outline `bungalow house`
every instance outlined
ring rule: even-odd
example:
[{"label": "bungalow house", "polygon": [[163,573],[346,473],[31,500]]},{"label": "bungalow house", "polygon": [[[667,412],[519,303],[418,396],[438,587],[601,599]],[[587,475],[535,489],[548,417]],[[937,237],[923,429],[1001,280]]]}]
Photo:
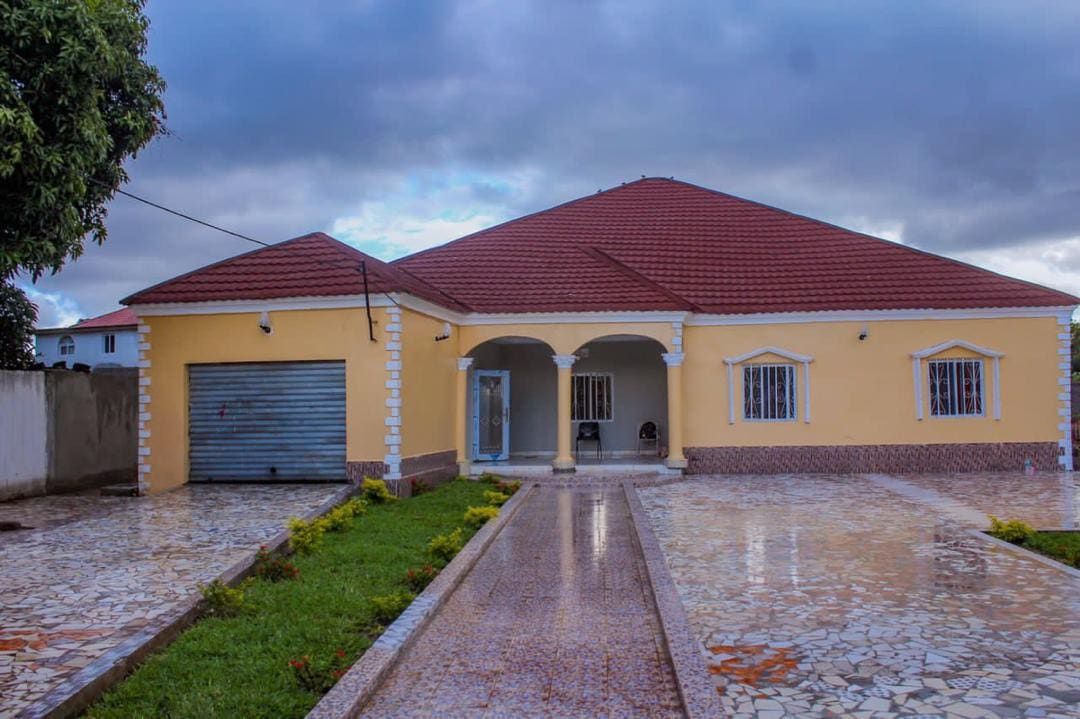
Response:
[{"label": "bungalow house", "polygon": [[493,462],[542,463],[564,473],[585,462],[657,461],[670,471],[697,473],[1017,470],[1029,459],[1040,469],[1071,468],[1069,322],[1077,297],[684,182],[649,177],[499,225],[387,264],[318,232],[212,264],[127,297],[140,318],[140,481],[143,491],[158,492],[188,481],[353,479],[370,474],[394,480],[467,472]]},{"label": "bungalow house", "polygon": [[60,365],[70,368],[77,364],[84,364],[94,369],[126,367],[133,368],[137,365],[138,357],[137,316],[131,308],[123,308],[94,318],[83,319],[70,327],[37,329],[35,335],[35,360],[49,367]]}]

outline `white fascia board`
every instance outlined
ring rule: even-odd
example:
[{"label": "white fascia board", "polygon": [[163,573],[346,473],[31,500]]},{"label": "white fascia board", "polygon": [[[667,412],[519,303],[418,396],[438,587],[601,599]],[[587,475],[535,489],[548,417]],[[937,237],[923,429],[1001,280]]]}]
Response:
[{"label": "white fascia board", "polygon": [[543,324],[572,324],[678,322],[684,322],[690,313],[680,311],[604,311],[598,312],[507,313],[475,313],[467,315],[462,322],[463,325]]},{"label": "white fascia board", "polygon": [[745,353],[740,355],[724,359],[724,362],[730,365],[740,364],[756,357],[766,354],[773,354],[790,360],[796,362],[805,363],[809,363],[813,361],[813,357],[770,346],[766,346]]},{"label": "white fascia board", "polygon": [[[193,315],[212,314],[229,314],[317,309],[364,308],[367,304],[363,295],[341,295],[343,296],[301,297],[255,300],[231,300],[200,302],[183,302],[133,305],[139,316]],[[370,297],[370,307],[387,307],[394,303],[384,293],[373,293]]]},{"label": "white fascia board", "polygon": [[909,309],[851,310],[741,314],[690,314],[685,324],[692,326],[774,324],[796,324],[818,322],[853,322],[911,320],[942,320],[1059,317],[1072,314],[1075,306],[1050,306],[1044,307],[986,308],[953,310],[949,309]]},{"label": "white fascia board", "polygon": [[912,357],[918,359],[926,358],[954,348],[959,347],[984,356],[994,358],[1004,357],[1004,353],[993,350],[962,340],[954,339],[911,353]]}]

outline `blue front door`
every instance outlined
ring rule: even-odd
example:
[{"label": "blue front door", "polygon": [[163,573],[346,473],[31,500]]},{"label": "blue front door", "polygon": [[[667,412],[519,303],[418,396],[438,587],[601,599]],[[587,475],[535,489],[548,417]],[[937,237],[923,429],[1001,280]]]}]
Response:
[{"label": "blue front door", "polygon": [[509,413],[510,383],[509,371],[501,370],[476,370],[473,375],[473,460],[506,460],[509,454],[510,411]]}]

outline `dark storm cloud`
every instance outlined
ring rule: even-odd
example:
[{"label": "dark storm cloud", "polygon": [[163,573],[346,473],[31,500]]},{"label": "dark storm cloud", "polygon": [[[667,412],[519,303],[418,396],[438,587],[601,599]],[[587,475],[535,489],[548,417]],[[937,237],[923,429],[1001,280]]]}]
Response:
[{"label": "dark storm cloud", "polygon": [[[170,137],[159,140],[132,165],[132,189],[262,239],[279,240],[356,213],[364,202],[401,196],[438,198],[456,186],[453,209],[496,208],[504,217],[526,212],[646,174],[672,175],[843,224],[901,228],[904,241],[933,251],[959,253],[1080,236],[1080,42],[1080,4],[1068,2],[791,2],[609,3],[216,2],[151,1],[151,55],[167,79]],[[247,248],[239,243],[120,200],[110,215],[111,240],[42,286],[75,296],[88,311],[103,311],[127,291]]]}]

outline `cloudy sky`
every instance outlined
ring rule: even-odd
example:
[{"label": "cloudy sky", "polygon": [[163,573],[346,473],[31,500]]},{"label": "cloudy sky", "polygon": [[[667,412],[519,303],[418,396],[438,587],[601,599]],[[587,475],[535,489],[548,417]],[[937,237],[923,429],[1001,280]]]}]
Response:
[{"label": "cloudy sky", "polygon": [[[149,0],[150,56],[166,78],[169,136],[158,139],[130,165],[130,191],[267,242],[319,229],[389,260],[480,228],[644,175],[674,176],[1080,294],[1080,15],[1075,0],[871,1],[590,2],[408,1]],[[190,269],[250,249],[251,245],[118,197],[109,209],[110,240],[31,288],[44,327],[110,311],[125,294]]]}]

